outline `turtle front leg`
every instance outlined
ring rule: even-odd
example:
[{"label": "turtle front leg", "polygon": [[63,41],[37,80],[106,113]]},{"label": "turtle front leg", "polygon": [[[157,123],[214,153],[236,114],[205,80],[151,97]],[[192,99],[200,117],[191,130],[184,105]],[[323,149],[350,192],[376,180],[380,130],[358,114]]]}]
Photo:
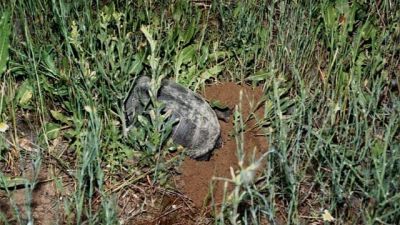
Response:
[{"label": "turtle front leg", "polygon": [[232,114],[232,110],[228,108],[221,109],[215,108],[214,110],[218,119],[224,121],[224,122],[228,122],[230,118],[230,117]]}]

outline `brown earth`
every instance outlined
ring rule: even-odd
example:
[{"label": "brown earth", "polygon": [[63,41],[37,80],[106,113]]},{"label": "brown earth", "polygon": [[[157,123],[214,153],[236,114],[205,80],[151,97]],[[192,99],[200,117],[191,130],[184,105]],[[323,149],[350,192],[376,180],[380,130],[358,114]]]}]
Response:
[{"label": "brown earth", "polygon": [[[225,178],[232,179],[230,169],[239,170],[238,159],[236,154],[237,148],[234,132],[233,114],[227,122],[220,121],[223,144],[220,149],[216,149],[213,155],[209,161],[198,161],[186,158],[183,163],[180,170],[181,174],[175,177],[178,185],[178,189],[181,190],[192,200],[196,207],[201,208],[204,206],[208,206],[212,197],[215,203],[219,203],[223,200],[224,182],[213,178]],[[252,88],[246,85],[240,85],[230,82],[221,84],[209,86],[205,88],[204,93],[205,98],[211,102],[217,100],[225,106],[227,106],[234,111],[235,107],[241,105],[241,111],[245,125],[244,140],[244,151],[246,159],[249,162],[253,155],[254,150],[256,158],[267,151],[267,144],[266,137],[260,134],[255,125],[258,120],[263,117],[263,104],[259,104],[263,95],[262,87]],[[211,185],[213,185],[213,196],[209,194]],[[233,186],[229,184],[228,191],[232,190]],[[242,99],[240,102],[240,94],[242,91]]]},{"label": "brown earth", "polygon": [[[181,224],[188,225],[194,224],[198,225],[213,224],[213,219],[210,215],[210,195],[218,206],[222,199],[224,182],[212,178],[217,177],[231,178],[230,168],[239,169],[238,160],[236,154],[237,147],[234,132],[233,115],[228,122],[220,121],[223,143],[221,149],[216,149],[210,161],[196,161],[186,158],[180,169],[180,175],[173,177],[177,185],[176,189],[163,188],[152,184],[149,177],[139,182],[132,183],[113,194],[117,204],[119,223],[124,224],[152,225],[154,224],[177,225]],[[69,208],[72,213],[65,211],[65,203],[73,207],[68,200],[74,193],[74,181],[60,162],[46,155],[42,160],[39,174],[36,180],[39,181],[32,193],[31,203],[27,201],[27,189],[23,188],[9,191],[10,195],[0,188],[0,225],[5,218],[10,224],[27,224],[27,213],[31,211],[35,224],[71,224],[74,219],[73,209]],[[237,105],[241,105],[241,111],[245,122],[244,143],[244,151],[247,157],[251,157],[255,148],[256,158],[268,150],[266,139],[255,126],[258,120],[263,117],[263,104],[257,107],[263,92],[260,87],[254,89],[245,85],[238,85],[234,83],[225,83],[206,87],[203,94],[210,102],[216,100],[232,109]],[[18,122],[18,133],[20,138],[16,141],[18,146],[12,146],[4,161],[0,161],[0,171],[5,175],[11,177],[23,177],[33,181],[34,168],[32,160],[36,157],[38,150],[34,143],[38,132],[31,126]],[[322,224],[323,222],[320,216],[322,208],[327,208],[321,204],[320,199],[327,187],[323,188],[314,186],[311,175],[302,181],[299,190],[299,209],[302,224]],[[277,224],[287,224],[286,210],[289,206],[285,199],[280,196],[276,198],[277,216],[276,220]],[[60,137],[50,142],[49,151],[56,155],[61,155],[68,146]],[[359,212],[362,205],[362,199],[354,195],[344,206],[348,208],[349,215]],[[19,118],[18,121],[36,121],[31,118]],[[213,191],[213,195],[209,194],[211,184],[215,185]],[[19,221],[15,216],[16,208],[19,212]],[[68,157],[63,159],[64,163],[70,161]],[[228,192],[233,189],[232,185],[228,187]],[[242,101],[240,101],[240,94],[242,90]],[[28,206],[32,210],[26,210]]]},{"label": "brown earth", "polygon": [[[34,162],[28,157],[20,164],[24,167],[20,169],[16,168],[10,170],[4,167],[4,164],[0,164],[4,175],[11,177],[20,177],[28,180],[32,183],[35,179],[36,183],[31,193],[22,182],[21,185],[9,187],[9,195],[5,190],[0,190],[0,213],[12,224],[27,224],[29,220],[29,213],[35,224],[47,225],[54,224],[63,224],[65,218],[64,209],[65,198],[71,195],[73,186],[70,178],[50,164],[44,159],[39,171],[33,166]],[[36,179],[34,173],[38,173]],[[18,209],[18,213],[14,212]],[[19,214],[19,218],[15,217]],[[1,219],[0,224],[2,224]]]},{"label": "brown earth", "polygon": [[[211,182],[215,184],[212,197],[216,203],[221,202],[223,195],[223,181],[214,181],[213,177],[220,177],[231,178],[230,168],[239,169],[236,153],[237,148],[234,133],[233,114],[227,122],[220,121],[223,144],[221,148],[216,150],[209,161],[196,161],[186,158],[180,169],[181,174],[173,178],[177,184],[177,191],[154,186],[147,182],[133,184],[116,193],[120,224],[211,224],[213,220],[209,217],[208,208],[202,207],[210,204],[203,204],[208,195]],[[0,212],[12,223],[19,223],[14,216],[14,205],[20,212],[23,225],[26,221],[26,206],[31,207],[35,224],[63,224],[67,220],[64,207],[65,202],[72,194],[74,189],[73,185],[74,181],[66,175],[65,171],[60,171],[56,162],[51,163],[52,159],[44,158],[38,178],[39,182],[33,191],[31,204],[27,201],[25,188],[12,191],[10,196],[0,190]],[[263,117],[263,107],[256,107],[263,93],[261,88],[254,89],[249,86],[243,86],[232,83],[219,84],[206,87],[203,94],[210,102],[216,100],[232,109],[241,103],[241,112],[245,121],[244,146],[244,151],[247,157],[252,156],[254,148],[258,157],[267,150],[267,144],[265,136],[259,134],[258,130],[253,128],[258,120]],[[22,132],[18,143],[26,158],[20,167],[16,165],[9,167],[9,163],[1,163],[0,167],[3,172],[11,177],[16,176],[33,179],[33,172],[31,155],[35,155],[37,150],[33,144],[36,134],[31,127],[24,127],[20,124],[20,131],[33,131],[26,133]],[[68,146],[60,139],[55,140],[50,146]],[[10,154],[14,161],[19,153],[15,148]],[[62,149],[53,149],[61,155]],[[242,101],[240,101],[240,94],[242,90]],[[231,185],[228,190],[232,189]]]},{"label": "brown earth", "polygon": [[[66,173],[58,169],[57,162],[45,155],[40,154],[40,148],[35,144],[39,133],[35,127],[40,127],[36,124],[40,120],[28,112],[24,113],[18,113],[16,121],[18,138],[13,142],[9,142],[10,146],[9,151],[5,154],[4,159],[0,161],[0,170],[3,175],[9,178],[22,178],[31,182],[35,181],[35,186],[28,196],[29,191],[25,186],[23,181],[17,185],[8,187],[8,193],[4,190],[2,185],[0,185],[0,215],[4,217],[0,221],[1,225],[4,219],[11,224],[27,224],[29,212],[35,224],[61,224],[64,219],[64,204],[67,198],[72,193],[73,187],[71,179]],[[67,143],[62,142],[62,138],[58,138],[51,141],[48,150],[56,152],[67,146]],[[35,159],[41,155],[40,163],[35,166]],[[19,214],[19,218],[15,217]]]},{"label": "brown earth", "polygon": [[[209,161],[199,161],[193,160],[187,157],[182,164],[178,171],[180,174],[173,177],[176,185],[175,190],[165,189],[151,185],[150,182],[139,185],[130,186],[131,190],[124,190],[118,198],[120,209],[120,217],[125,218],[124,224],[153,225],[163,225],[182,224],[189,225],[194,224],[198,225],[213,224],[213,220],[210,216],[210,190],[211,184],[215,185],[213,191],[213,200],[217,205],[222,201],[224,188],[224,182],[212,178],[231,178],[230,168],[236,170],[239,168],[236,153],[237,148],[234,133],[233,114],[227,122],[220,121],[223,144],[221,148],[215,150],[214,154]],[[260,134],[261,132],[255,128],[256,122],[263,117],[263,104],[258,105],[263,95],[262,87],[255,88],[245,85],[240,85],[230,82],[206,87],[202,95],[211,102],[217,100],[222,104],[232,109],[241,104],[241,111],[245,122],[244,145],[244,151],[248,160],[253,154],[254,149],[257,157],[267,151],[267,146],[266,137]],[[139,190],[136,198],[128,198],[133,195],[128,192],[138,192],[134,190]],[[140,204],[144,205],[145,211],[138,209]],[[226,191],[232,190],[233,186],[231,184]],[[240,101],[240,93],[242,90],[242,101]],[[135,215],[130,217],[126,215]]]}]

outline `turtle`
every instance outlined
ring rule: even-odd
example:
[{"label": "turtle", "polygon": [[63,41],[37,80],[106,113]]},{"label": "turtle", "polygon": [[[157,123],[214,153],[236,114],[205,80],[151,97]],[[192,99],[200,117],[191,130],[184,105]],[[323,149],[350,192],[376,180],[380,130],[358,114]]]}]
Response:
[{"label": "turtle", "polygon": [[[157,95],[157,100],[163,102],[165,106],[164,111],[171,111],[171,119],[179,121],[174,125],[171,137],[173,142],[186,148],[188,154],[192,159],[201,160],[209,160],[214,149],[220,147],[222,143],[220,126],[218,118],[228,121],[230,112],[219,110],[214,111],[205,99],[198,94],[187,88],[177,83],[167,79],[163,79]],[[149,91],[151,79],[146,76],[142,76],[137,79],[135,84],[131,89],[127,97],[124,102],[124,110],[126,122],[128,129],[133,125],[136,116],[142,114],[150,101]]]}]

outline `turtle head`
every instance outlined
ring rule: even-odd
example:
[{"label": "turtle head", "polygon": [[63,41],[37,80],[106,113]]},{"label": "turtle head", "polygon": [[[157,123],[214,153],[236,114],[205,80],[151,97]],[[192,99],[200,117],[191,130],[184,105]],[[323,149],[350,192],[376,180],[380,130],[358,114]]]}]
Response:
[{"label": "turtle head", "polygon": [[127,126],[131,125],[134,121],[135,117],[137,114],[141,114],[145,108],[148,104],[150,100],[149,93],[148,95],[150,78],[146,76],[142,76],[137,79],[134,85],[131,89],[127,98],[125,99],[124,104],[124,109],[126,122]]}]

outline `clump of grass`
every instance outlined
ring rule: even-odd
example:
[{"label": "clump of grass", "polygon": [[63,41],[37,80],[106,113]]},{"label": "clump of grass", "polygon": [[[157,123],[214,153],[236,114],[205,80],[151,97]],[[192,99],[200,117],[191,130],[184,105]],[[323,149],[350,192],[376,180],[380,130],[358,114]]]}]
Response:
[{"label": "clump of grass", "polygon": [[[400,219],[398,170],[400,157],[399,110],[398,48],[400,8],[396,1],[362,2],[335,1],[267,2],[253,0],[244,2],[206,2],[211,6],[203,8],[186,1],[174,1],[156,4],[150,1],[109,3],[80,1],[14,1],[0,3],[0,11],[10,10],[11,22],[10,58],[4,63],[4,52],[0,52],[1,93],[0,110],[0,122],[7,122],[10,128],[6,134],[0,132],[0,151],[2,157],[10,152],[8,142],[16,145],[20,133],[16,117],[33,113],[39,136],[37,142],[45,152],[54,155],[68,167],[77,169],[74,175],[77,191],[66,203],[70,223],[95,223],[116,224],[118,219],[114,197],[110,196],[109,183],[117,183],[110,189],[126,187],[132,182],[140,182],[150,173],[155,184],[167,182],[169,168],[163,160],[168,132],[160,105],[152,98],[152,116],[146,114],[126,138],[122,128],[124,123],[122,103],[135,79],[141,75],[149,75],[153,78],[152,96],[156,95],[160,79],[170,77],[194,90],[201,88],[209,80],[228,80],[263,85],[265,115],[257,122],[268,137],[271,146],[277,146],[264,159],[267,165],[257,183],[244,182],[239,174],[246,174],[252,167],[244,167],[230,179],[238,187],[215,219],[217,223],[261,223],[261,217],[272,223],[298,224],[324,221],[323,212],[329,212],[336,223],[360,223],[364,224],[395,223]],[[61,137],[70,144],[68,153],[51,152],[53,141]],[[122,181],[112,176],[126,170],[125,176],[133,178]],[[243,152],[243,139],[238,131],[237,150]],[[239,205],[251,202],[248,210],[241,214]],[[128,157],[138,164],[126,166],[123,161]],[[241,116],[238,112],[236,118],[239,131]],[[100,195],[100,207],[93,202]],[[0,36],[8,36],[5,31]]]},{"label": "clump of grass", "polygon": [[[395,6],[387,1],[378,6],[374,4],[351,4],[344,1],[334,2],[323,2],[319,5],[272,4],[264,8],[264,24],[271,24],[268,36],[268,48],[250,52],[269,62],[261,70],[245,78],[254,83],[263,82],[267,100],[265,106],[265,115],[263,123],[270,138],[270,143],[278,147],[276,153],[267,158],[268,164],[265,180],[260,186],[259,193],[267,193],[273,189],[271,198],[266,198],[269,206],[277,206],[277,199],[284,199],[285,220],[289,223],[301,223],[308,219],[323,221],[321,207],[329,210],[338,223],[349,222],[372,224],[378,222],[395,222],[399,217],[396,200],[397,192],[396,188],[385,188],[389,184],[396,183],[396,175],[386,169],[398,166],[398,122],[395,118],[397,107],[390,107],[381,101],[384,94],[386,103],[397,105],[394,93],[387,95],[390,81],[394,75],[383,66],[393,53],[389,46],[393,46],[386,24],[382,24],[376,16],[386,7]],[[242,81],[243,65],[249,65],[255,68],[262,65],[261,61],[249,60],[247,64],[243,64],[244,57],[237,57],[233,62],[242,63],[235,79]],[[258,15],[249,7],[242,8],[226,8],[223,16],[228,22],[227,15],[243,12],[247,15]],[[282,211],[281,207],[272,209],[266,207],[263,212],[272,222],[276,222],[276,211]],[[360,201],[357,199],[381,199],[391,206],[384,207]],[[308,215],[302,215],[305,201],[313,206]],[[373,175],[378,171],[385,171],[385,181]],[[384,190],[391,196],[383,200],[381,195],[375,195]],[[253,23],[253,32],[262,27],[263,23]],[[387,162],[385,169],[375,160]],[[392,21],[393,17],[387,13],[386,21]],[[230,22],[231,30],[239,29]],[[225,218],[237,219],[228,213]],[[383,155],[376,155],[376,148]],[[242,23],[249,22],[243,16]],[[387,153],[391,156],[388,162]],[[376,32],[381,29],[381,35]],[[268,55],[262,55],[265,50]]]},{"label": "clump of grass", "polygon": [[[242,93],[240,93],[240,104],[235,108],[234,117],[235,139],[237,144],[236,153],[238,160],[239,170],[235,172],[231,166],[231,178],[213,178],[224,181],[224,197],[220,209],[215,209],[216,218],[215,223],[218,224],[239,224],[243,223],[258,224],[262,223],[262,220],[270,219],[270,221],[275,222],[273,206],[269,205],[268,204],[267,196],[259,191],[256,185],[256,177],[258,172],[263,171],[263,166],[268,155],[276,153],[273,147],[257,159],[255,159],[255,155],[250,156],[245,155],[244,142],[245,142],[244,135],[245,129],[243,120],[241,107],[242,101]],[[233,185],[233,190],[228,193],[228,185]],[[253,159],[248,163],[248,159]]]}]

